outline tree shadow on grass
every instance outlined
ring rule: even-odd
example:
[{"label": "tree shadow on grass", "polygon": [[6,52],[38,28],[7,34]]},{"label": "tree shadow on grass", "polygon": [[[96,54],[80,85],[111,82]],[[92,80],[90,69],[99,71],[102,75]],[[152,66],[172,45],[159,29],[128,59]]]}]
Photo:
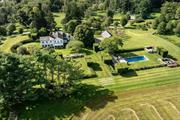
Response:
[{"label": "tree shadow on grass", "polygon": [[133,77],[138,76],[138,75],[135,70],[131,69],[126,72],[127,73],[121,74],[121,76],[126,77]]},{"label": "tree shadow on grass", "polygon": [[102,69],[99,63],[91,62],[89,62],[88,65],[90,67],[95,71],[102,71]]},{"label": "tree shadow on grass", "polygon": [[168,58],[170,58],[176,61],[177,61],[177,58],[173,57],[172,55],[168,55]]},{"label": "tree shadow on grass", "polygon": [[37,119],[42,120],[46,119],[49,120],[53,120],[57,118],[60,119],[66,118],[70,118],[74,115],[79,116],[81,112],[82,112],[86,109],[84,108],[88,108],[94,111],[98,110],[105,107],[108,103],[109,102],[114,102],[117,98],[111,90],[105,89],[100,86],[89,85],[85,84],[79,84],[81,85],[76,85],[70,97],[55,99],[57,100],[43,100],[33,104],[32,102],[28,109],[24,109],[20,111],[20,119],[30,119],[35,120]]}]

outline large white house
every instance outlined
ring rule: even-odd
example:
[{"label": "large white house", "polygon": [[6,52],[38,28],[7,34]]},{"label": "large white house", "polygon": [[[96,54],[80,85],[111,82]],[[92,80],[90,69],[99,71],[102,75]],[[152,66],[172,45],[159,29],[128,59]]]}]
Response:
[{"label": "large white house", "polygon": [[55,47],[55,48],[59,47],[63,47],[67,44],[70,39],[70,35],[67,34],[62,32],[63,31],[55,31],[57,32],[53,32],[51,36],[46,36],[40,37],[40,42],[42,47]]}]

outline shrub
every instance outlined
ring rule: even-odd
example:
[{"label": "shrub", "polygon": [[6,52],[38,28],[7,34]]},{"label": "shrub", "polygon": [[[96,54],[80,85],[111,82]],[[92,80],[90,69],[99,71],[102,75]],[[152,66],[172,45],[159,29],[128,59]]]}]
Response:
[{"label": "shrub", "polygon": [[180,22],[179,22],[174,30],[175,34],[180,37]]},{"label": "shrub", "polygon": [[89,67],[96,71],[102,71],[102,68],[101,68],[99,63],[93,62],[89,62],[87,63],[88,67]]},{"label": "shrub", "polygon": [[0,37],[1,35],[5,36],[7,32],[7,31],[5,27],[0,27]]},{"label": "shrub", "polygon": [[124,27],[128,22],[128,18],[125,16],[123,16],[120,21],[121,25]]},{"label": "shrub", "polygon": [[168,55],[168,50],[164,49],[166,48],[158,47],[157,50],[158,54],[162,56],[163,57],[167,57]]},{"label": "shrub", "polygon": [[32,42],[32,40],[30,39],[26,40],[24,40],[20,42],[15,44],[10,48],[11,50],[11,52],[16,53],[17,53],[17,48],[23,45],[24,44]]},{"label": "shrub", "polygon": [[160,21],[156,18],[153,22],[152,24],[152,28],[155,29],[157,29],[159,22]]},{"label": "shrub", "polygon": [[17,49],[17,53],[21,55],[25,55],[29,54],[29,53],[26,47],[20,47]]},{"label": "shrub", "polygon": [[105,64],[110,65],[112,64],[112,57],[107,53],[108,54],[103,54],[102,58]]},{"label": "shrub", "polygon": [[106,12],[106,16],[109,17],[113,17],[114,15],[114,11],[110,9],[109,8]]},{"label": "shrub", "polygon": [[122,49],[118,51],[115,52],[115,54],[124,53],[129,52],[140,51],[144,50],[144,47],[139,47],[141,48],[136,48],[126,49]]},{"label": "shrub", "polygon": [[99,44],[98,43],[94,43],[93,46],[93,50],[96,52],[100,51]]},{"label": "shrub", "polygon": [[119,50],[119,46],[122,46],[123,44],[122,38],[116,37],[110,37],[112,38],[107,38],[103,40],[100,44],[100,47],[110,53],[114,53],[114,52]]},{"label": "shrub", "polygon": [[143,24],[144,25],[137,25],[136,27],[137,29],[141,29],[145,31],[147,31],[148,30],[147,25]]},{"label": "shrub", "polygon": [[16,53],[17,53],[17,48],[21,46],[23,44],[21,42],[14,44],[11,48],[11,52]]},{"label": "shrub", "polygon": [[33,40],[37,40],[38,38],[38,34],[36,33],[33,33],[29,34],[29,37]]},{"label": "shrub", "polygon": [[41,28],[38,32],[39,37],[40,36],[44,36],[48,35],[48,33],[46,29],[47,28]]},{"label": "shrub", "polygon": [[144,22],[144,19],[140,18],[137,18],[135,21],[135,23],[140,23]]},{"label": "shrub", "polygon": [[23,32],[23,28],[19,28],[18,31],[19,34],[22,34]]},{"label": "shrub", "polygon": [[7,27],[7,31],[8,35],[10,35],[16,30],[16,26],[13,24],[9,24]]},{"label": "shrub", "polygon": [[75,52],[79,52],[84,46],[83,42],[76,40],[71,40],[66,46],[66,48],[70,49]]},{"label": "shrub", "polygon": [[158,26],[157,29],[157,33],[159,34],[163,34],[161,35],[166,34],[166,23],[165,22],[161,22]]}]

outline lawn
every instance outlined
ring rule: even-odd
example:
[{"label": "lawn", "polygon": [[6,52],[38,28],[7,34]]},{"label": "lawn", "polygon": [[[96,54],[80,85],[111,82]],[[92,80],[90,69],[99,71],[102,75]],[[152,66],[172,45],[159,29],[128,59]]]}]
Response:
[{"label": "lawn", "polygon": [[100,17],[106,16],[106,11],[95,11],[94,14],[96,16],[102,18]]},{"label": "lawn", "polygon": [[18,36],[13,35],[15,36],[10,36],[6,37],[6,40],[4,40],[2,45],[0,46],[0,50],[6,52],[11,52],[11,50],[10,50],[13,45],[27,39],[28,39],[30,38],[26,35],[16,35]]},{"label": "lawn", "polygon": [[61,23],[62,20],[65,16],[65,14],[61,12],[57,13],[53,13],[56,24],[57,24],[56,27],[58,27],[62,28],[63,27]]},{"label": "lawn", "polygon": [[28,47],[26,48],[30,47],[34,47],[40,49],[41,47],[40,43],[38,42],[34,42],[30,43],[22,45],[24,47]]},{"label": "lawn", "polygon": [[[104,63],[101,57],[102,56],[101,53],[96,53],[87,57],[91,58],[92,61],[95,61],[93,62],[99,65],[99,70],[95,70],[96,73],[99,78],[110,77],[112,76],[107,65]],[[95,67],[94,69],[96,69]]]},{"label": "lawn", "polygon": [[83,74],[86,76],[91,76],[93,74],[91,70],[87,65],[87,62],[85,58],[78,58],[74,60],[80,65],[82,70],[83,70]]},{"label": "lawn", "polygon": [[[39,104],[34,105],[31,109],[23,110],[21,116],[20,114],[20,119],[57,119],[55,120],[66,119],[78,120],[82,119],[91,120],[97,119],[99,120],[103,120],[106,118],[113,119],[111,118],[120,119],[137,120],[137,116],[141,120],[141,119],[152,120],[159,120],[160,118],[165,119],[179,119],[180,103],[179,105],[180,93],[176,92],[180,89],[180,75],[179,77],[180,68],[159,68],[157,69],[148,70],[142,71],[138,71],[137,74],[138,76],[125,77],[119,76],[109,78],[99,79],[88,79],[83,81],[85,87],[80,87],[79,96],[78,98],[75,94],[75,97],[71,96],[71,98],[64,100],[63,99],[54,101],[44,101]],[[102,86],[104,87],[97,87]],[[88,84],[91,83],[91,85]]]},{"label": "lawn", "polygon": [[123,14],[119,13],[115,13],[113,17],[113,18],[115,21],[119,21],[120,23],[120,20]]},{"label": "lawn", "polygon": [[180,46],[180,37],[179,37],[175,35],[160,35],[161,38],[165,39],[174,44],[178,46],[179,48]]},{"label": "lawn", "polygon": [[143,47],[149,45],[159,46],[163,47],[169,51],[170,55],[171,55],[177,59],[180,60],[180,54],[177,53],[180,53],[180,47],[179,47],[168,41],[167,40],[155,35],[153,35],[151,34],[155,31],[151,30],[145,31],[140,30],[128,29],[126,30],[126,34],[130,36],[130,39],[126,40],[124,43],[124,44],[123,48],[125,49],[132,48],[136,48]]}]

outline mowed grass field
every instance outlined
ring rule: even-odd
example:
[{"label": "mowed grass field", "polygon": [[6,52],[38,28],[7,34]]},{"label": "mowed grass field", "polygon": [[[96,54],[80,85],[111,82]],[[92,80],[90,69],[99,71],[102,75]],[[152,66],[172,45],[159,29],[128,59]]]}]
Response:
[{"label": "mowed grass field", "polygon": [[[180,67],[176,68],[161,68],[149,70],[141,71],[137,72],[137,76],[125,77],[119,76],[106,78],[96,79],[91,79],[83,80],[82,83],[87,87],[86,89],[82,88],[79,97],[72,97],[67,99],[62,102],[62,100],[41,102],[41,104],[34,105],[34,108],[27,110],[22,111],[20,117],[22,119],[49,119],[62,120],[60,119],[69,120],[69,119],[76,120],[180,120],[180,91],[180,74]],[[96,86],[103,86],[101,87],[94,87]]]},{"label": "mowed grass field", "polygon": [[[180,47],[179,47],[171,42],[170,42],[166,39],[164,39],[158,36],[154,35],[152,35],[154,31],[154,30],[143,31],[141,30],[131,29],[127,29],[126,32],[126,34],[130,36],[130,40],[129,38],[128,40],[124,42],[124,44],[123,48],[134,48],[143,47],[149,45],[151,45],[163,47],[169,51],[170,55],[174,57],[179,60],[180,60]],[[179,37],[174,38],[177,39],[179,39]]]},{"label": "mowed grass field", "polygon": [[86,107],[86,110],[79,115],[75,115],[72,120],[180,120],[180,91],[180,76],[180,68],[158,68],[160,69],[149,70],[145,71],[137,72],[138,76],[134,77],[127,78],[123,77],[119,77],[111,78],[111,81],[107,78],[104,79],[94,80],[95,84],[103,85],[105,89],[106,88],[110,90],[115,91],[115,95],[118,98],[112,102],[108,102],[106,106],[101,108],[100,106],[105,104],[109,99],[102,99],[99,103],[93,104],[93,100],[90,104],[100,108],[96,110]]},{"label": "mowed grass field", "polygon": [[0,51],[9,52],[11,52],[11,50],[10,50],[13,45],[27,39],[28,39],[30,38],[26,35],[18,35],[16,36],[12,36],[6,37],[6,40],[4,40],[2,45],[0,45]]},{"label": "mowed grass field", "polygon": [[54,19],[57,25],[55,26],[58,27],[62,28],[61,20],[62,22],[62,20],[65,16],[65,14],[61,12],[59,13],[53,13]]}]

